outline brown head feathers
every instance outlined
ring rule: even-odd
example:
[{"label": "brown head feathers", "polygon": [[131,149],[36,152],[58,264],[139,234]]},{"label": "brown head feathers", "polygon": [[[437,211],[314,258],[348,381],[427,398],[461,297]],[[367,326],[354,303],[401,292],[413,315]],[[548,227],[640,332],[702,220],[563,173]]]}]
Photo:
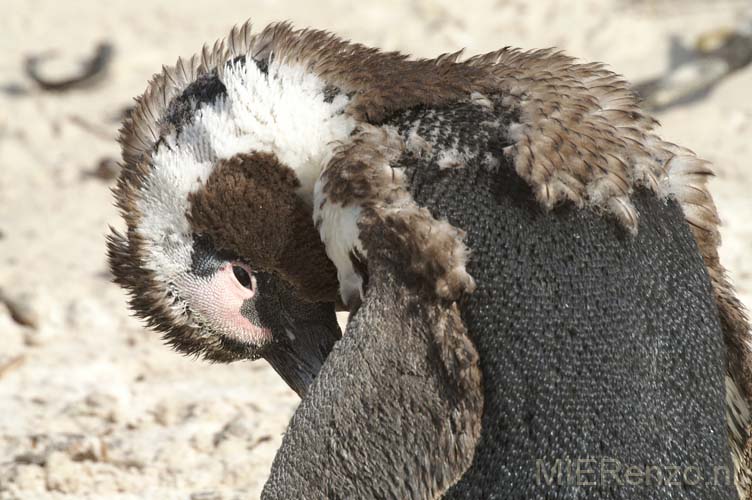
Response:
[{"label": "brown head feathers", "polygon": [[294,172],[266,152],[246,155],[238,155],[217,165],[202,189],[191,195],[191,210],[189,218],[196,233],[209,236],[218,248],[243,257],[254,269],[279,273],[305,298],[311,302],[334,301],[337,294],[336,270],[326,255],[319,236],[314,227],[310,210],[295,192],[299,184]]}]

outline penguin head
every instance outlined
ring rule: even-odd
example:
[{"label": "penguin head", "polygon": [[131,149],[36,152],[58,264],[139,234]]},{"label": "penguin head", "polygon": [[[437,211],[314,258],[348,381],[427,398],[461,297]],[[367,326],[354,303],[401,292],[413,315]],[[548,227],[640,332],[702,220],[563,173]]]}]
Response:
[{"label": "penguin head", "polygon": [[154,78],[121,130],[123,169],[114,194],[127,228],[124,233],[113,229],[108,238],[108,259],[116,282],[129,292],[131,309],[178,351],[216,361],[265,358],[297,393],[303,395],[341,333],[334,314],[338,287],[336,270],[327,257],[311,215],[314,183],[336,144],[351,133],[355,124],[344,111],[348,99],[297,62],[274,57],[268,37],[250,36],[250,25],[234,30],[226,42],[163,71]]}]

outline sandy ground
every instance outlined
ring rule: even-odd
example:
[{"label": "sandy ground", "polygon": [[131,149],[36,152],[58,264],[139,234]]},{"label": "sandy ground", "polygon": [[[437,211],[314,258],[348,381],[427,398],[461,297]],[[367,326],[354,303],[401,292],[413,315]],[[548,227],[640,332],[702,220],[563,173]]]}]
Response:
[{"label": "sandy ground", "polygon": [[[124,2],[37,0],[3,0],[0,22],[0,231],[0,290],[26,308],[26,327],[12,318],[9,310],[0,304],[0,499],[91,498],[219,499],[257,497],[297,399],[263,362],[211,365],[174,354],[127,313],[123,292],[110,283],[104,256],[104,237],[108,224],[121,225],[112,205],[108,182],[86,174],[104,157],[117,157],[117,116],[144,87],[151,74],[180,55],[191,55],[204,43],[225,35],[231,25],[252,18],[258,26],[281,19],[331,30],[361,42],[426,56],[465,47],[470,54],[510,45],[531,48],[556,45],[584,59],[605,61],[632,80],[654,75],[666,65],[669,33],[690,39],[698,33],[752,17],[751,2],[591,1],[467,1],[422,0],[385,2],[230,0],[167,2],[132,0]],[[752,305],[752,264],[747,258],[752,247],[752,169],[752,68],[731,75],[702,101],[660,114],[666,138],[690,147],[715,164],[719,178],[711,185],[724,222],[722,256],[745,302]],[[111,71],[101,86],[59,94],[42,93],[23,75],[23,59],[28,54],[56,50],[60,58],[46,66],[51,75],[65,73],[100,40],[110,40],[117,49]]]}]

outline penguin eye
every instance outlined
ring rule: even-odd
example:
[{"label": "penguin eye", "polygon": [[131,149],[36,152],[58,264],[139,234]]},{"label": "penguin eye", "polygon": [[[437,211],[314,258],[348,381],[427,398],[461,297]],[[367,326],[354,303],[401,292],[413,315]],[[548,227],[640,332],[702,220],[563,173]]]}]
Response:
[{"label": "penguin eye", "polygon": [[233,273],[238,282],[245,288],[249,290],[253,289],[252,279],[248,272],[245,268],[238,265],[233,265],[232,268]]}]

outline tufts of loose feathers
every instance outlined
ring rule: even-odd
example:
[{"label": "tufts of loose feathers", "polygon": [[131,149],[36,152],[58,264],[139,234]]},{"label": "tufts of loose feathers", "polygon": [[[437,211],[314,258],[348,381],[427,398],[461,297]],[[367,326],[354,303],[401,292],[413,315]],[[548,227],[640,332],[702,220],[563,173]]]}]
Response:
[{"label": "tufts of loose feathers", "polygon": [[[350,142],[338,149],[321,176],[314,205],[314,218],[324,240],[342,242],[334,233],[342,217],[330,211],[332,205],[358,208],[357,232],[351,232],[351,239],[341,251],[333,251],[334,245],[327,244],[329,256],[340,270],[347,269],[354,272],[349,260],[350,251],[355,249],[367,255],[370,245],[385,245],[384,238],[389,239],[397,261],[405,263],[406,268],[429,294],[449,300],[456,300],[464,293],[471,293],[475,287],[474,279],[466,272],[465,264],[469,253],[463,242],[464,233],[447,222],[435,219],[427,209],[418,206],[407,191],[402,172],[389,165],[403,153],[407,146],[394,128],[363,125]],[[377,226],[382,237],[370,240],[366,233],[373,232]],[[341,284],[355,280],[344,273],[340,278]],[[343,296],[346,303],[353,297]],[[349,296],[355,290],[346,290]]]}]

